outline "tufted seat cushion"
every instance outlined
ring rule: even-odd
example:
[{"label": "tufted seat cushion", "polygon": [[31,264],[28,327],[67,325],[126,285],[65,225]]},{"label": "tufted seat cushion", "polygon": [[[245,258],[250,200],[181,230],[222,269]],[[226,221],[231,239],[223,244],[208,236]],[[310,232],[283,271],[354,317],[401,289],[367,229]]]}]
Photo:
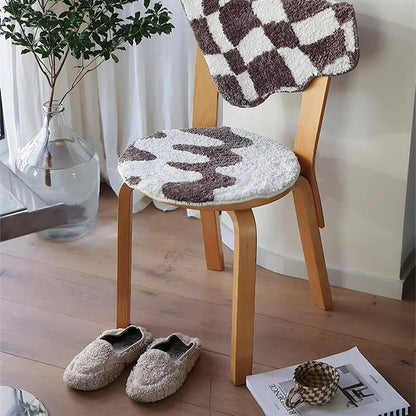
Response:
[{"label": "tufted seat cushion", "polygon": [[271,140],[240,129],[222,127],[159,131],[149,137],[138,140],[127,148],[119,160],[118,169],[125,183],[132,188],[136,188],[153,199],[163,202],[189,206],[209,206],[235,204],[262,198],[270,198],[280,194],[295,184],[300,172],[299,163],[294,153],[286,147]]}]

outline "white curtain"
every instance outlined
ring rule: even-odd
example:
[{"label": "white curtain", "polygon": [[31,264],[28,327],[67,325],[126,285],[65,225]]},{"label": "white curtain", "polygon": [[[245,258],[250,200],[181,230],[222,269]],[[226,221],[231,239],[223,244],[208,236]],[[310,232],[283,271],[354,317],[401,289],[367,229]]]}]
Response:
[{"label": "white curtain", "polygon": [[[161,2],[172,11],[172,22],[175,28],[170,35],[156,35],[150,39],[145,39],[137,46],[126,46],[127,51],[118,53],[120,62],[107,61],[94,72],[87,75],[78,87],[64,101],[66,119],[69,125],[96,148],[100,156],[102,176],[117,193],[123,181],[117,171],[117,161],[119,156],[126,147],[136,139],[150,134],[159,129],[190,127],[192,99],[195,42],[179,0],[165,0]],[[47,100],[48,92],[47,84],[38,70],[31,55],[20,55],[20,50],[0,36],[0,82],[4,111],[6,135],[9,147],[9,162],[12,167],[17,153],[41,127],[41,104]],[[60,79],[57,98],[61,96],[71,82],[75,71],[69,61]],[[134,194],[134,211],[140,210],[150,202],[148,198]],[[128,13],[134,12],[142,2],[138,5],[129,5]]]}]

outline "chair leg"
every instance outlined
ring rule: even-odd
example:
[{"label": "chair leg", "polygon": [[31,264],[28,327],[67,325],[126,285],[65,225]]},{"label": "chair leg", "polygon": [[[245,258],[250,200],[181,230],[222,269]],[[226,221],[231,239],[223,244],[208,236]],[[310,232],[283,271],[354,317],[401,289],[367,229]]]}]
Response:
[{"label": "chair leg", "polygon": [[231,358],[231,381],[236,385],[244,384],[246,376],[252,374],[253,349],[255,302],[256,260],[256,254],[257,244],[255,219],[251,209],[238,211],[230,211],[229,214],[233,220],[235,240],[234,251],[234,267],[232,321]]},{"label": "chair leg", "polygon": [[118,242],[117,265],[117,327],[122,328],[127,327],[130,323],[131,284],[132,243],[132,189],[123,183],[119,193],[118,204]]},{"label": "chair leg", "polygon": [[320,234],[311,187],[307,179],[301,176],[293,189],[293,194],[299,230],[301,238],[304,254],[307,271],[314,304],[322,309],[327,310],[332,307],[332,300],[323,249]]},{"label": "chair leg", "polygon": [[224,259],[223,255],[221,233],[219,215],[218,211],[204,210],[200,210],[201,217],[201,221],[205,252],[206,265],[208,269],[220,271],[224,269]]}]

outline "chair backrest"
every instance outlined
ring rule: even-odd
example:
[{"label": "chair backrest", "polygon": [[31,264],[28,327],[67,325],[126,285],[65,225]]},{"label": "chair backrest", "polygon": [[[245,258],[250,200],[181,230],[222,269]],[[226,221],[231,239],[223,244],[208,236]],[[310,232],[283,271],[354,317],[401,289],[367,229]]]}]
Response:
[{"label": "chair backrest", "polygon": [[312,188],[319,226],[324,227],[322,209],[315,174],[315,157],[329,85],[329,76],[338,75],[354,69],[359,59],[358,37],[354,11],[351,4],[322,0],[192,0],[181,0],[199,46],[196,57],[193,120],[193,127],[213,127],[217,125],[218,91],[231,104],[242,107],[252,107],[261,103],[274,92],[303,92],[302,102],[294,149],[300,162],[302,175],[308,178]]}]

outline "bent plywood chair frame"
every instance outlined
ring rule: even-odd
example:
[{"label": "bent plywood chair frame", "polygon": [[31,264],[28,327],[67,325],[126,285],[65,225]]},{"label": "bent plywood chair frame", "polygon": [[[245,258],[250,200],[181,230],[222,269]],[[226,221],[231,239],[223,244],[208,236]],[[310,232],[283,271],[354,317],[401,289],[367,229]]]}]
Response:
[{"label": "bent plywood chair frame", "polygon": [[[251,374],[252,368],[255,302],[256,258],[256,227],[252,208],[272,202],[281,198],[292,191],[313,301],[319,308],[328,309],[333,306],[319,228],[324,226],[321,204],[314,170],[316,150],[329,87],[329,77],[319,77],[312,81],[308,88],[303,91],[301,108],[294,150],[301,164],[301,174],[294,186],[276,197],[223,206],[205,207],[182,206],[200,210],[207,268],[221,271],[224,267],[219,221],[219,211],[227,211],[232,218],[235,236],[231,352],[231,380],[235,385],[243,384],[247,375]],[[130,324],[132,237],[132,189],[123,183],[119,195],[118,218],[117,312],[117,327],[124,327]],[[193,116],[193,127],[213,127],[217,126],[218,94],[199,49],[197,49],[196,62]]]}]

